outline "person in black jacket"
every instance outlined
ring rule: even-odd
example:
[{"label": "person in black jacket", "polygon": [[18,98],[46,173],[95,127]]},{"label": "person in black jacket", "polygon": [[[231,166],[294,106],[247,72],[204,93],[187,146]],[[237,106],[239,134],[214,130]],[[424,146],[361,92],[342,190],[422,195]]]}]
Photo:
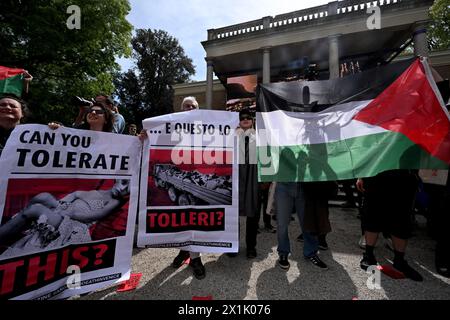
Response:
[{"label": "person in black jacket", "polygon": [[239,136],[240,160],[239,169],[239,215],[247,217],[246,226],[246,244],[247,250],[246,254],[249,259],[255,258],[257,254],[256,249],[257,236],[260,217],[261,202],[256,159],[256,132],[253,127],[254,123],[253,118],[249,110],[242,110],[239,115],[240,119],[239,126],[235,133]]}]

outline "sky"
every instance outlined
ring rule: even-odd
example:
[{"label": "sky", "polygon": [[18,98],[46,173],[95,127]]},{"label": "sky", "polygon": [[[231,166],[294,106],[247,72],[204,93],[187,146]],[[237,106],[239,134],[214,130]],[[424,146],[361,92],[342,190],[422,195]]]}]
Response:
[{"label": "sky", "polygon": [[[131,10],[126,19],[137,29],[141,28],[160,29],[164,30],[177,39],[187,54],[193,61],[197,73],[191,79],[197,81],[202,81],[206,79],[206,63],[204,59],[206,55],[201,42],[207,40],[207,29],[219,28],[258,19],[267,16],[273,16],[294,11],[326,4],[332,0],[311,0],[307,1],[293,0],[130,0]],[[132,66],[132,61],[128,59],[117,59],[124,72]]]}]

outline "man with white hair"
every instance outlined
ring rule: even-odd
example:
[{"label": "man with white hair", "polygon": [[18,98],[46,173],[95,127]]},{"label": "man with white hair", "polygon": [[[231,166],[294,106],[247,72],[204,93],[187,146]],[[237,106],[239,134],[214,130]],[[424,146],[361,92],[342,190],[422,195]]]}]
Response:
[{"label": "man with white hair", "polygon": [[[189,265],[193,268],[194,276],[199,280],[205,278],[206,274],[205,268],[201,260],[200,253],[196,252],[191,252],[183,250],[180,250],[179,254],[174,258],[172,265],[174,268],[178,268],[182,266],[185,260],[190,259]],[[181,111],[189,111],[199,109],[199,105],[195,97],[190,96],[183,99],[181,106]]]},{"label": "man with white hair", "polygon": [[184,99],[181,105],[181,111],[190,111],[192,110],[199,109],[199,105],[195,97],[190,96],[185,98]]}]

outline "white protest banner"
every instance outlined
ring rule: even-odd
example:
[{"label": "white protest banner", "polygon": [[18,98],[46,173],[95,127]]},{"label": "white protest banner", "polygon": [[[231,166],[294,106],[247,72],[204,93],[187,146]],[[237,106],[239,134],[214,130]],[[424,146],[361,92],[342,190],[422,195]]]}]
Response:
[{"label": "white protest banner", "polygon": [[1,156],[0,165],[2,171],[0,189],[0,299],[61,299],[91,291],[129,279],[138,194],[138,179],[141,145],[139,139],[135,137],[99,132],[61,128],[53,131],[46,126],[36,125],[20,125],[13,131]]},{"label": "white protest banner", "polygon": [[239,122],[238,113],[219,111],[196,110],[162,116],[145,120],[143,123],[149,138],[144,146],[141,178],[138,245],[156,248],[177,248],[197,252],[221,253],[238,251],[238,157],[234,132]]}]

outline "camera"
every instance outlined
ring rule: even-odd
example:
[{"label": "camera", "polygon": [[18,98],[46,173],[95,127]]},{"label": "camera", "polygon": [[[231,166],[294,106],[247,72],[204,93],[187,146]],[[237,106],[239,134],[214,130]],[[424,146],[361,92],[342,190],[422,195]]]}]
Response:
[{"label": "camera", "polygon": [[76,96],[75,95],[72,99],[72,104],[78,107],[91,107],[93,105],[93,101],[89,100]]}]

